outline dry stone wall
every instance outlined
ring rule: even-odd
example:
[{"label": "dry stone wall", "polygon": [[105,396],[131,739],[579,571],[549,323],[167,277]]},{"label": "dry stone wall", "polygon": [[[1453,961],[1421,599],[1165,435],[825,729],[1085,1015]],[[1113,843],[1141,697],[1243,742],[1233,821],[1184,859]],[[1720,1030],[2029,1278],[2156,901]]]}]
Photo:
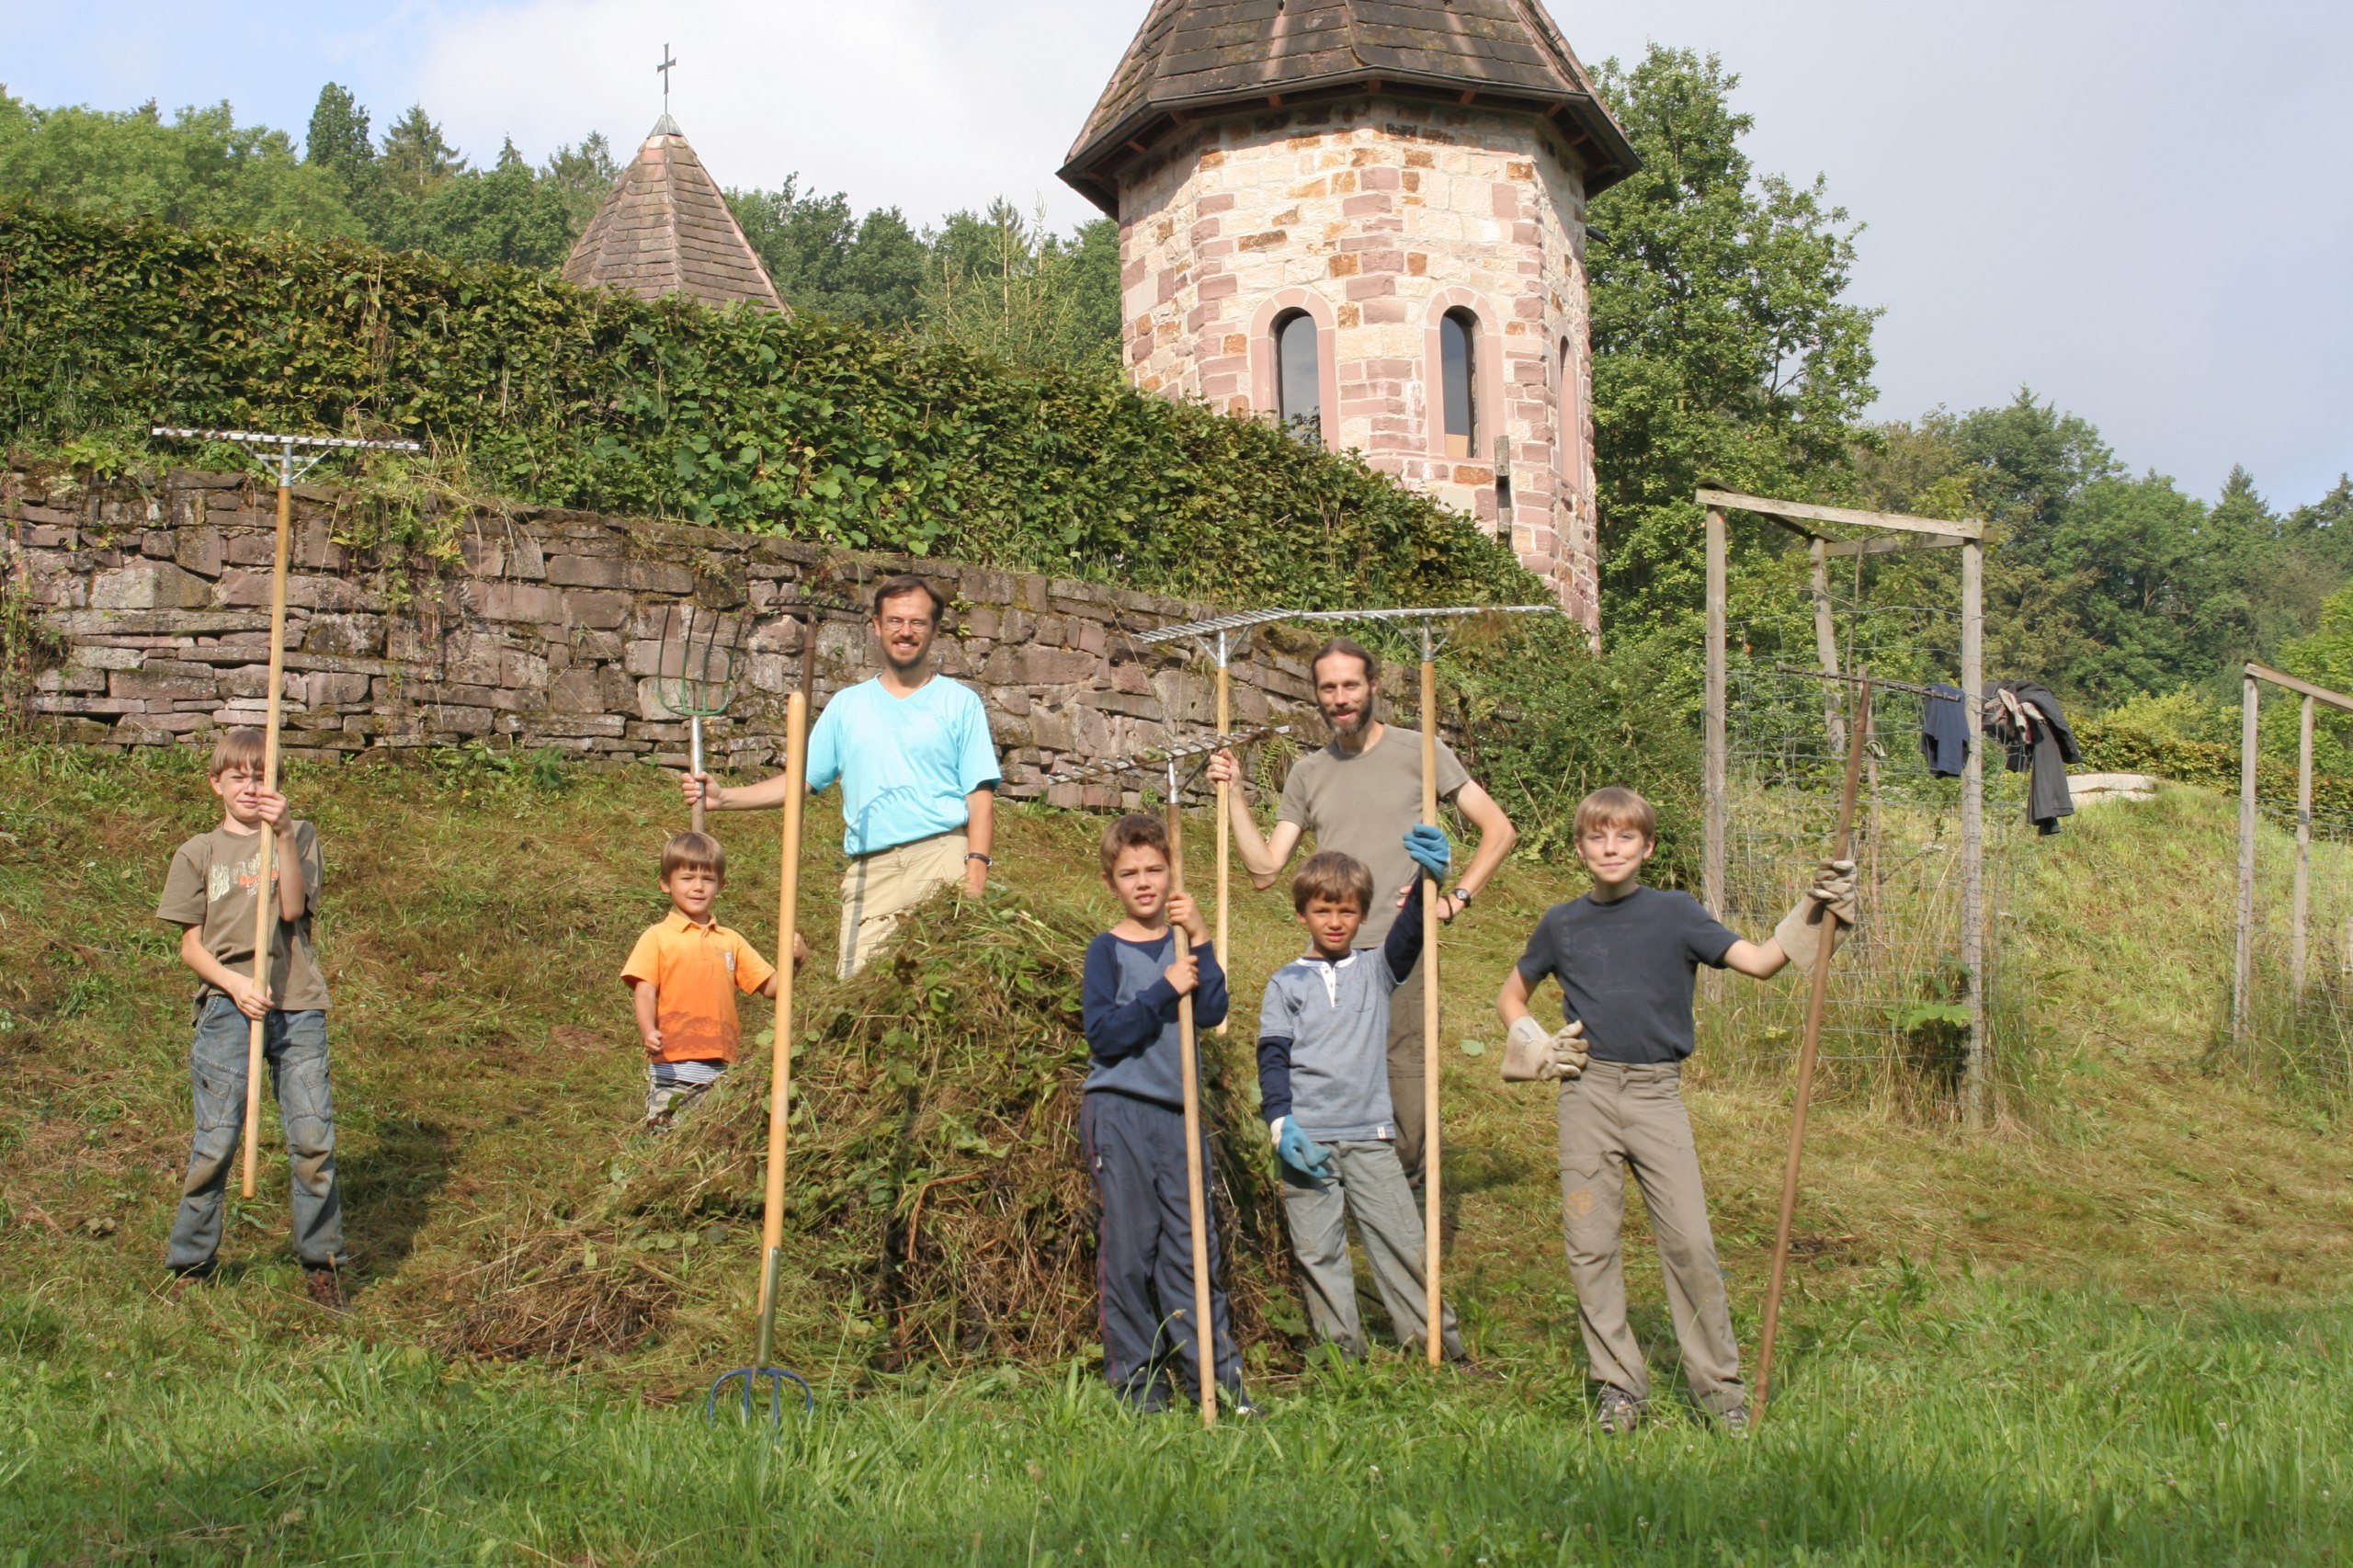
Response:
[{"label": "dry stone wall", "polygon": [[[329,488],[296,491],[283,691],[283,741],[291,756],[368,757],[462,743],[557,751],[589,762],[684,764],[688,728],[663,705],[663,641],[687,606],[740,630],[739,677],[728,714],[705,725],[714,764],[751,769],[780,763],[786,696],[799,685],[810,601],[862,602],[867,585],[910,562],[759,536],[538,508],[463,517],[457,532],[461,559],[435,566],[350,546],[349,499]],[[40,637],[27,707],[58,738],[109,748],[208,744],[215,727],[264,720],[276,494],[239,475],[176,471],[153,489],[50,494],[33,475],[7,475],[7,577]],[[983,695],[1012,794],[1070,805],[1118,803],[1111,788],[1046,787],[1045,777],[1068,762],[1120,756],[1208,729],[1214,717],[1210,671],[1186,650],[1141,645],[1137,633],[1213,611],[1124,589],[942,562],[919,563],[953,602],[938,649],[942,669]],[[1275,628],[1233,676],[1237,722],[1295,722],[1316,737],[1302,635]],[[817,701],[874,672],[872,634],[858,614],[817,618],[813,677]]]}]

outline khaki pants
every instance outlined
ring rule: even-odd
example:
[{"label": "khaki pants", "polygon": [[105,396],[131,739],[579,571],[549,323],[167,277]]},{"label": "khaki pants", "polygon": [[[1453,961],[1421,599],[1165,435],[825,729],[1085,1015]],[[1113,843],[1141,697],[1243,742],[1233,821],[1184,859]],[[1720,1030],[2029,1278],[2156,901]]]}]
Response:
[{"label": "khaki pants", "polygon": [[847,979],[861,970],[907,912],[931,895],[940,885],[963,879],[969,848],[969,835],[960,830],[851,858],[841,881],[841,920],[837,963],[837,975]]},{"label": "khaki pants", "polygon": [[[1336,1175],[1321,1183],[1282,1165],[1285,1215],[1302,1285],[1318,1334],[1356,1358],[1365,1353],[1346,1222],[1355,1218],[1375,1284],[1400,1340],[1410,1352],[1427,1346],[1426,1232],[1421,1212],[1389,1142],[1377,1140],[1328,1144]],[[1464,1353],[1452,1308],[1442,1301],[1441,1346],[1448,1358],[1461,1358]]]},{"label": "khaki pants", "polygon": [[1746,1404],[1725,1289],[1708,1221],[1699,1162],[1675,1064],[1632,1065],[1593,1061],[1582,1078],[1563,1082],[1557,1108],[1566,1253],[1592,1376],[1643,1401],[1650,1391],[1643,1353],[1629,1324],[1621,1252],[1625,1172],[1631,1169],[1642,1191],[1655,1235],[1671,1313],[1692,1398],[1706,1411],[1720,1415]]},{"label": "khaki pants", "polygon": [[1424,978],[1429,967],[1424,958],[1418,958],[1411,972],[1392,994],[1388,1047],[1388,1074],[1396,1128],[1395,1153],[1407,1181],[1418,1191],[1424,1186],[1426,1086],[1427,1083],[1423,1018]]}]

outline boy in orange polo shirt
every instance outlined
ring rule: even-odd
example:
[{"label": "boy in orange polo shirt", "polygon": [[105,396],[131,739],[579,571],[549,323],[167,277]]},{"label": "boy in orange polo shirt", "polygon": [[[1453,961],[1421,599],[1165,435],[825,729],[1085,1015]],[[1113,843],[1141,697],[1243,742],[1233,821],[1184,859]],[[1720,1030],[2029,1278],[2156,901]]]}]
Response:
[{"label": "boy in orange polo shirt", "polygon": [[[677,1112],[700,1097],[738,1056],[741,1033],[735,1001],[736,991],[776,996],[776,970],[740,933],[717,924],[711,913],[725,876],[723,846],[707,835],[688,831],[672,837],[664,847],[659,884],[673,902],[673,913],[640,936],[622,973],[633,992],[636,1020],[649,1060],[644,1126],[654,1132],[667,1131]],[[795,964],[806,954],[796,933]]]}]

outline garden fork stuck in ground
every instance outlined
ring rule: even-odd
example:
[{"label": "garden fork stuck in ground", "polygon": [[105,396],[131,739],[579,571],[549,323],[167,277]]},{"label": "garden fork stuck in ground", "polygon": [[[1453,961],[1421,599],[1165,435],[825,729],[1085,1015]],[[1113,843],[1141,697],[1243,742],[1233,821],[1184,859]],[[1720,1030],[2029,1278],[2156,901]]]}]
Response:
[{"label": "garden fork stuck in ground", "polygon": [[[706,1401],[706,1423],[716,1424],[718,1402],[729,1383],[740,1381],[740,1411],[746,1423],[755,1419],[760,1390],[766,1386],[768,1424],[780,1429],[787,1381],[798,1386],[803,1398],[804,1415],[814,1412],[813,1392],[806,1380],[795,1372],[771,1364],[781,1251],[769,1249],[763,1270],[762,1306],[755,1365],[728,1371],[714,1381]],[[737,1403],[733,1394],[729,1395],[731,1404]]]},{"label": "garden fork stuck in ground", "polygon": [[[735,660],[742,631],[741,620],[690,605],[674,606],[665,615],[656,676],[655,699],[666,712],[689,722],[689,775],[699,777],[705,773],[703,720],[724,716],[733,698]],[[699,833],[704,829],[706,807],[699,797],[692,809],[692,828]]]}]

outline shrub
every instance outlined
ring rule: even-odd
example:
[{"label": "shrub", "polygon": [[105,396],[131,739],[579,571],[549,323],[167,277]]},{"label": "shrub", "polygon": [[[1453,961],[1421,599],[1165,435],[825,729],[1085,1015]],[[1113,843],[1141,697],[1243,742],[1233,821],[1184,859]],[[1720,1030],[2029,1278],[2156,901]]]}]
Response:
[{"label": "shrub", "polygon": [[151,423],[414,436],[485,490],[511,500],[665,516],[794,538],[1085,577],[1222,602],[1338,606],[1529,599],[1543,591],[1503,543],[1358,461],[1303,446],[1271,426],[1132,392],[1110,374],[1017,369],[972,353],[816,317],[792,318],[579,289],[525,268],[460,264],[347,243],[101,222],[21,204],[0,208],[0,431],[23,447],[142,442]]}]

